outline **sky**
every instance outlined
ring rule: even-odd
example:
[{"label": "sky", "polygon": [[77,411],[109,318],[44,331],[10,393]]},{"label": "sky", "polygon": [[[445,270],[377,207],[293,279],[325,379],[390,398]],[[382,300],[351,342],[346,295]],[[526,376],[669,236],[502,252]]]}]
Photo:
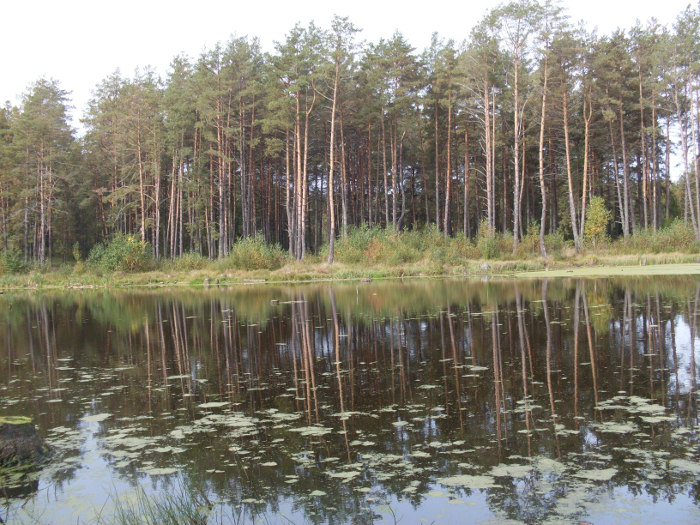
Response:
[{"label": "sky", "polygon": [[[30,84],[43,77],[56,79],[72,100],[74,124],[78,121],[96,85],[117,69],[125,76],[131,76],[137,67],[151,66],[162,76],[166,76],[171,59],[182,52],[192,58],[233,36],[258,36],[264,50],[273,51],[275,41],[282,41],[289,30],[298,22],[305,26],[311,20],[323,27],[329,27],[333,15],[348,16],[355,26],[363,30],[358,39],[375,42],[399,30],[419,52],[429,44],[432,32],[460,43],[487,11],[500,3],[486,0],[429,0],[425,2],[385,0],[351,0],[344,2],[329,0],[246,0],[165,0],[10,0],[0,5],[0,103],[18,104]],[[600,34],[607,34],[619,27],[628,29],[639,19],[644,22],[655,16],[661,23],[670,24],[691,0],[562,0],[563,5],[574,23],[582,19],[589,30],[597,27]]]}]

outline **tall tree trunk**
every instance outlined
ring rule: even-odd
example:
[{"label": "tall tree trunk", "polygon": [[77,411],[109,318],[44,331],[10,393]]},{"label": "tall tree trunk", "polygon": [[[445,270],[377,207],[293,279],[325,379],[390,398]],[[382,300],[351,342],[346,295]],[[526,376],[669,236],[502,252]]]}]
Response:
[{"label": "tall tree trunk", "polygon": [[[696,196],[696,217],[698,225],[696,236],[700,239],[700,178],[698,158],[698,148],[697,125],[697,115],[694,107],[698,101],[693,95],[692,90],[689,96],[691,120],[690,124],[692,129],[691,139],[692,137],[692,151],[694,162],[695,196]],[[690,90],[694,89],[691,84]]]},{"label": "tall tree trunk", "polygon": [[46,222],[46,215],[45,196],[46,190],[44,158],[44,144],[42,143],[40,147],[40,152],[37,164],[38,169],[39,187],[39,208],[40,212],[38,236],[38,252],[39,262],[42,267],[45,265],[46,239],[45,240]]},{"label": "tall tree trunk", "polygon": [[569,127],[568,122],[568,99],[567,86],[564,86],[563,103],[563,119],[565,140],[566,162],[568,186],[569,204],[573,235],[576,252],[580,252],[580,243],[577,225],[577,214],[574,201],[574,195],[572,175],[570,152]]},{"label": "tall tree trunk", "polygon": [[160,241],[161,219],[161,183],[159,146],[157,134],[157,130],[155,128],[151,131],[153,143],[153,163],[154,185],[153,193],[154,215],[153,249],[156,260],[160,259]]},{"label": "tall tree trunk", "polygon": [[623,177],[623,202],[625,211],[625,215],[633,233],[636,233],[636,223],[634,211],[634,207],[630,206],[629,173],[629,168],[627,160],[627,152],[624,127],[624,118],[622,100],[619,103],[619,112],[620,130],[623,167],[622,173]]},{"label": "tall tree trunk", "polygon": [[297,112],[295,138],[295,165],[294,188],[294,238],[293,242],[294,250],[293,249],[294,256],[297,260],[301,258],[300,254],[301,252],[300,244],[301,234],[300,230],[301,226],[302,188],[302,151],[301,120],[300,94],[297,94]]},{"label": "tall tree trunk", "polygon": [[[254,150],[255,112],[256,108],[255,99],[255,95],[253,95],[252,100],[250,120],[250,129],[248,147],[248,154],[247,169],[249,181],[248,187],[249,217],[249,234],[253,236],[256,235],[257,229],[256,207],[255,190],[255,181],[256,181],[254,165]],[[235,213],[235,194],[233,200],[234,212],[232,222],[232,228],[234,227]],[[262,177],[262,167],[260,176]]]},{"label": "tall tree trunk", "polygon": [[[395,117],[391,121],[390,130],[391,158],[392,164],[392,223],[394,231],[397,231],[398,227],[397,207],[398,187],[397,180],[398,182],[398,163],[397,159],[398,151],[397,123]],[[401,186],[403,190],[403,180]]]},{"label": "tall tree trunk", "polygon": [[519,244],[520,228],[520,208],[521,204],[520,193],[520,129],[521,124],[520,119],[519,88],[519,48],[516,47],[514,59],[514,162],[513,215],[513,253],[516,252]]},{"label": "tall tree trunk", "polygon": [[343,238],[347,237],[348,227],[348,192],[349,192],[346,167],[346,154],[345,143],[344,126],[343,113],[341,108],[340,117],[340,126],[341,156],[340,160],[341,182],[342,215],[342,225],[341,230]]},{"label": "tall tree trunk", "polygon": [[305,239],[306,233],[306,222],[308,210],[308,160],[309,138],[309,119],[315,105],[317,92],[312,80],[312,90],[313,94],[311,103],[305,113],[304,148],[302,182],[302,196],[301,211],[300,230],[299,234],[300,238],[300,243],[298,261],[304,258],[306,243]]},{"label": "tall tree trunk", "polygon": [[221,107],[220,102],[217,98],[216,135],[216,147],[217,157],[216,161],[218,178],[218,183],[219,219],[218,223],[219,227],[218,235],[218,257],[223,258],[228,254],[226,244],[227,238],[226,221],[225,188],[224,158],[225,154],[224,149],[223,124],[221,121]]},{"label": "tall tree trunk", "polygon": [[290,196],[291,176],[290,155],[289,146],[290,136],[288,128],[285,132],[285,209],[287,220],[288,244],[290,253],[294,252],[293,251],[294,225],[293,218],[293,210],[291,207]]},{"label": "tall tree trunk", "polygon": [[629,236],[629,221],[625,210],[622,192],[620,185],[618,165],[618,160],[615,137],[613,130],[612,118],[608,121],[609,125],[609,132],[613,153],[613,169],[618,202],[618,208],[620,212],[620,218],[624,240]]},{"label": "tall tree trunk", "polygon": [[[491,179],[491,186],[492,190],[491,194],[492,202],[492,211],[493,213],[492,218],[493,222],[490,227],[491,229],[492,235],[495,234],[496,208],[496,121],[497,121],[495,108],[496,106],[496,96],[494,91],[491,98],[491,113],[492,117],[491,134],[491,138],[490,142],[491,146],[491,171],[490,175]],[[503,172],[504,183],[506,178],[505,168]],[[505,191],[504,193],[504,199],[505,197]]]},{"label": "tall tree trunk", "polygon": [[[328,195],[329,217],[329,249],[328,264],[332,264],[334,261],[335,222],[334,189],[335,143],[335,120],[336,112],[340,62],[336,59],[335,68],[335,73],[332,104],[331,117],[329,167],[328,186],[327,191]],[[345,210],[345,206],[343,206],[343,211]]]},{"label": "tall tree trunk", "polygon": [[644,230],[648,229],[648,209],[647,180],[648,176],[647,165],[648,167],[647,159],[646,136],[644,117],[644,110],[643,87],[641,68],[641,61],[638,60],[638,72],[639,94],[640,116],[640,139],[641,143],[642,187],[642,199],[644,223]]},{"label": "tall tree trunk", "polygon": [[[686,121],[683,117],[678,95],[678,88],[677,83],[674,86],[674,101],[676,108],[676,116],[680,126],[681,146],[684,169],[684,175],[686,191],[686,206],[689,200],[691,205],[689,206],[691,219],[696,238],[700,239],[700,231],[696,217],[692,200],[692,194],[690,184],[690,168],[688,158],[688,151]],[[687,215],[687,207],[685,212]]]},{"label": "tall tree trunk", "polygon": [[658,229],[659,201],[658,192],[658,166],[657,143],[657,121],[655,93],[652,91],[652,144],[651,148],[652,164],[652,199],[653,203],[652,210],[652,226],[655,233]]},{"label": "tall tree trunk", "polygon": [[434,129],[435,151],[435,204],[436,208],[435,215],[436,228],[440,230],[440,212],[439,173],[439,130],[438,126],[439,104],[437,95],[435,99],[434,116]]},{"label": "tall tree trunk", "polygon": [[172,160],[170,174],[170,186],[167,192],[169,196],[170,205],[168,208],[168,214],[164,245],[164,256],[167,257],[174,258],[176,237],[175,221],[176,207],[176,177],[178,162],[178,152],[175,148],[172,153]]},{"label": "tall tree trunk", "polygon": [[539,239],[540,253],[543,258],[547,257],[545,242],[545,227],[547,204],[547,200],[544,176],[544,136],[546,117],[546,104],[548,76],[548,58],[546,55],[544,61],[541,113],[539,140],[538,156],[539,168],[539,175],[541,202],[542,200]]},{"label": "tall tree trunk", "polygon": [[373,211],[374,207],[373,202],[373,196],[374,194],[372,176],[373,171],[372,168],[372,126],[370,120],[368,124],[367,153],[367,183],[368,215],[368,223],[370,228],[373,227],[373,218],[374,220]]},{"label": "tall tree trunk", "polygon": [[470,231],[469,216],[469,195],[470,183],[469,185],[470,170],[469,159],[470,161],[469,146],[469,141],[468,126],[469,122],[468,117],[465,123],[465,139],[464,176],[464,192],[463,225],[463,234],[466,240],[469,238]]},{"label": "tall tree trunk", "polygon": [[484,147],[486,160],[485,165],[487,204],[487,221],[490,232],[493,232],[495,224],[493,204],[492,167],[493,162],[492,150],[490,112],[489,89],[488,81],[484,81],[484,131],[485,145]]},{"label": "tall tree trunk", "polygon": [[426,156],[422,125],[421,120],[421,114],[416,112],[417,122],[417,127],[419,135],[419,139],[421,159],[421,172],[423,184],[423,191],[425,214],[425,222],[426,226],[430,224],[430,216],[428,196],[428,182],[426,170]]},{"label": "tall tree trunk", "polygon": [[385,222],[385,227],[389,228],[388,227],[389,223],[389,204],[387,171],[386,148],[386,134],[385,125],[384,108],[382,108],[381,126],[382,130],[381,142],[382,152],[384,192]]},{"label": "tall tree trunk", "polygon": [[584,117],[584,147],[583,170],[582,199],[579,239],[584,239],[586,212],[588,189],[588,174],[589,152],[589,146],[590,124],[592,116],[592,109],[591,88],[588,86],[587,95],[584,91],[584,105],[583,109]]},{"label": "tall tree trunk", "polygon": [[448,111],[447,134],[447,156],[445,184],[445,205],[443,230],[446,238],[450,233],[450,200],[451,192],[452,170],[451,153],[452,131],[452,104],[451,91],[448,95]]},{"label": "tall tree trunk", "polygon": [[669,114],[666,118],[665,157],[665,206],[664,217],[667,222],[670,215],[670,190],[671,186],[670,179],[670,167],[671,163],[670,158],[670,122],[671,118]]},{"label": "tall tree trunk", "polygon": [[139,180],[139,194],[141,210],[140,209],[141,231],[141,239],[144,243],[146,239],[146,218],[145,187],[141,140],[141,129],[140,108],[137,112],[137,127],[136,131],[137,135],[137,161]]}]

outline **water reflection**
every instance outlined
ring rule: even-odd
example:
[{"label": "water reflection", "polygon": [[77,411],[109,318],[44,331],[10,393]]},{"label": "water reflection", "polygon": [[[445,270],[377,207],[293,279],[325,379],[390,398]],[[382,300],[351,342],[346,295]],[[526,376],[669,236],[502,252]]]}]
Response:
[{"label": "water reflection", "polygon": [[[393,522],[393,516],[461,523],[467,510],[474,519],[514,520],[532,523],[555,520],[619,521],[620,513],[642,506],[647,520],[697,520],[700,501],[696,337],[700,282],[691,278],[636,280],[515,281],[479,283],[451,281],[167,292],[116,292],[2,296],[0,303],[1,412],[33,416],[59,454],[41,473],[24,475],[21,484],[33,483],[38,497],[6,495],[6,512],[21,520],[41,515],[48,506],[55,520],[68,522],[101,508],[112,491],[144,484],[155,498],[182,484],[201,493],[232,516],[275,520],[283,513],[297,523]],[[16,478],[0,476],[7,491],[21,483]]]}]

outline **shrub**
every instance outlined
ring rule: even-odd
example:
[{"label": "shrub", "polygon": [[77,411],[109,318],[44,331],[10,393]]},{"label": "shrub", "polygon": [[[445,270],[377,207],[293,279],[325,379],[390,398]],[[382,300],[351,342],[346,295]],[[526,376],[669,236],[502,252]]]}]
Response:
[{"label": "shrub", "polygon": [[533,220],[528,227],[525,235],[519,244],[516,254],[519,258],[526,258],[539,255],[540,253],[539,238],[539,224]]},{"label": "shrub", "polygon": [[386,262],[391,265],[396,265],[415,262],[419,260],[423,257],[424,253],[415,246],[420,241],[416,238],[411,239],[411,233],[406,233],[402,234],[393,234],[387,241],[388,255]]},{"label": "shrub", "polygon": [[209,259],[196,252],[185,252],[182,256],[169,261],[163,262],[162,267],[164,271],[171,271],[175,272],[180,271],[186,271],[197,270],[205,268],[209,262]]},{"label": "shrub", "polygon": [[76,275],[80,275],[84,274],[87,270],[87,267],[84,261],[79,261],[74,264],[74,265],[72,269],[72,273]]},{"label": "shrub", "polygon": [[5,273],[22,273],[28,269],[26,265],[21,251],[16,248],[11,248],[5,252],[0,260],[0,274]]},{"label": "shrub", "polygon": [[[345,238],[340,238],[335,241],[335,260],[347,264],[369,263],[395,265],[411,263],[426,260],[442,264],[447,263],[462,264],[465,258],[473,258],[478,257],[471,242],[463,237],[454,238],[446,237],[432,225],[424,229],[395,232],[391,227],[385,229],[378,227],[370,228],[364,225],[350,230]],[[329,248],[326,244],[321,251],[321,259],[326,260]]]},{"label": "shrub", "polygon": [[[371,228],[366,225],[358,227],[351,227],[348,232],[347,236],[336,239],[334,251],[334,260],[348,264],[354,264],[366,261],[368,258],[373,261],[380,260],[382,256],[383,244],[378,237],[384,236],[386,231],[380,228]],[[328,251],[327,244],[322,251],[323,260],[327,259]]]},{"label": "shrub", "polygon": [[79,242],[76,241],[73,246],[72,249],[72,254],[74,259],[76,263],[81,262],[82,258]]},{"label": "shrub", "polygon": [[494,259],[499,253],[499,249],[495,231],[488,226],[486,220],[482,220],[480,224],[477,236],[477,247],[483,259]]},{"label": "shrub", "polygon": [[699,246],[692,228],[680,220],[673,220],[669,225],[654,232],[651,230],[641,230],[631,236],[626,240],[620,241],[618,251],[630,253],[653,253],[674,252],[697,253]]},{"label": "shrub", "polygon": [[560,231],[555,231],[557,232],[545,235],[545,245],[549,256],[555,256],[562,253],[571,243],[567,243],[562,232]]},{"label": "shrub", "polygon": [[594,249],[597,247],[597,242],[605,238],[607,230],[608,224],[611,218],[611,212],[606,207],[604,199],[599,196],[593,196],[590,201],[586,210],[586,214],[584,232],[586,240],[592,240]]},{"label": "shrub", "polygon": [[373,237],[367,244],[364,250],[361,251],[359,257],[356,259],[352,257],[353,253],[351,250],[349,254],[351,256],[344,260],[344,262],[355,263],[368,260],[374,263],[385,260],[386,243],[381,240],[377,237]]},{"label": "shrub", "polygon": [[85,261],[82,260],[82,255],[80,249],[79,243],[75,242],[72,248],[72,253],[75,263],[72,269],[72,273],[79,275],[85,273],[86,267]]},{"label": "shrub", "polygon": [[217,263],[217,267],[222,270],[233,268],[244,270],[258,270],[262,269],[273,270],[280,268],[285,262],[287,258],[287,253],[277,244],[271,245],[266,243],[262,236],[257,235],[239,241],[234,244],[228,256]]},{"label": "shrub", "polygon": [[134,235],[129,235],[117,234],[113,238],[107,245],[99,244],[95,245],[88,256],[88,263],[105,271],[118,271],[131,272],[148,270],[152,268],[154,263],[150,246],[148,243],[137,239]]}]

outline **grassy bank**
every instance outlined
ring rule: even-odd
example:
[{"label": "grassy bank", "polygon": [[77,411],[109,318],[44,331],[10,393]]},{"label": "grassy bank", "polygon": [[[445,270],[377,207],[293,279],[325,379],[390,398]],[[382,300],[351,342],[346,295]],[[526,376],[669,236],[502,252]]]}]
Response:
[{"label": "grassy bank", "polygon": [[176,260],[154,261],[149,255],[149,247],[129,237],[120,238],[92,252],[88,259],[44,269],[23,267],[19,261],[0,267],[0,289],[156,286],[203,286],[268,282],[301,282],[330,280],[381,279],[415,277],[479,277],[485,274],[525,277],[679,274],[700,273],[700,248],[691,230],[677,222],[655,234],[644,233],[623,241],[600,243],[595,249],[586,246],[577,254],[570,243],[559,236],[547,236],[547,258],[540,257],[537,235],[527,235],[514,255],[511,236],[506,235],[482,236],[472,241],[461,237],[446,237],[436,230],[414,231],[400,233],[379,229],[359,228],[337,242],[334,264],[327,264],[327,247],[322,248],[318,254],[307,255],[302,262],[291,260],[280,247],[267,245],[260,239],[251,239],[237,243],[227,258],[210,260],[193,253]]}]

